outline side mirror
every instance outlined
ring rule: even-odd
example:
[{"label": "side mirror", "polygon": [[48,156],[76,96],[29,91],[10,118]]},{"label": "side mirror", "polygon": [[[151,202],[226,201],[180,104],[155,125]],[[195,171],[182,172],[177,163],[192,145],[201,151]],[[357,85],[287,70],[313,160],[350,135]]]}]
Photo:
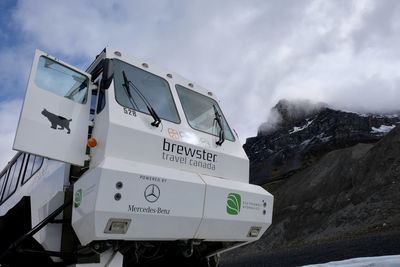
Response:
[{"label": "side mirror", "polygon": [[112,60],[107,58],[103,60],[103,73],[102,78],[100,82],[100,89],[104,90],[108,89],[112,81],[114,72],[113,71],[113,67]]}]

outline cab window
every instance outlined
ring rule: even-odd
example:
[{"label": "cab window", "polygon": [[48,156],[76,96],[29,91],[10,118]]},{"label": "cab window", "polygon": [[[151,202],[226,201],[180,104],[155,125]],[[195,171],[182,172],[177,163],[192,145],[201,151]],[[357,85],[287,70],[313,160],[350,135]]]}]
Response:
[{"label": "cab window", "polygon": [[215,108],[222,116],[222,121],[224,128],[225,139],[232,141],[236,141],[221,111],[217,102],[213,99],[204,95],[184,87],[180,85],[176,85],[177,92],[187,119],[190,126],[195,129],[210,134],[218,136],[218,127],[215,122],[216,115],[215,114]]},{"label": "cab window", "polygon": [[87,99],[88,91],[88,79],[87,77],[48,58],[41,56],[38,63],[36,76],[35,77],[35,84],[42,89],[49,91],[57,95],[62,96],[71,100],[75,102],[82,103],[86,103]]},{"label": "cab window", "polygon": [[[149,114],[146,104],[146,100],[156,112],[160,118],[176,123],[180,123],[180,119],[177,111],[169,85],[165,79],[124,62],[114,59],[113,61],[115,94],[116,100],[122,106],[144,113]],[[129,91],[124,85],[123,70],[125,73],[127,78],[130,82]]]}]

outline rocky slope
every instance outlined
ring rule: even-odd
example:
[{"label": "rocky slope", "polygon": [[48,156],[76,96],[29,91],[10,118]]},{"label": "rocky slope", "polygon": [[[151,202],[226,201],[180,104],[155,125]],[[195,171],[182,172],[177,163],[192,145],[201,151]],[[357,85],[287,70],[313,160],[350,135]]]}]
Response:
[{"label": "rocky slope", "polygon": [[310,166],[328,152],[362,143],[374,143],[380,140],[385,134],[396,126],[400,121],[397,115],[388,116],[359,114],[332,109],[323,104],[299,103],[293,103],[282,99],[272,110],[270,120],[261,127],[257,137],[248,138],[244,148],[250,160],[250,182],[257,184],[262,184],[282,179],[292,175],[296,172]]},{"label": "rocky slope", "polygon": [[[389,117],[372,115],[363,115],[335,110],[325,107],[321,107],[310,113],[279,122],[273,130],[262,132],[255,138],[249,140],[246,144],[246,150],[252,160],[252,168],[258,168],[252,174],[260,174],[253,179],[262,184],[275,196],[273,223],[260,240],[226,255],[225,262],[232,263],[244,256],[255,255],[262,258],[274,253],[296,249],[302,249],[324,244],[328,247],[335,242],[343,242],[367,239],[372,236],[378,236],[384,233],[389,236],[395,236],[390,233],[400,233],[400,127],[397,127],[399,119],[394,116]],[[346,251],[340,252],[340,246],[335,251],[347,256]],[[278,104],[275,108],[280,112],[284,112]],[[308,250],[311,254],[307,256],[312,261],[313,253]],[[358,242],[359,246],[363,246],[363,242]]]}]

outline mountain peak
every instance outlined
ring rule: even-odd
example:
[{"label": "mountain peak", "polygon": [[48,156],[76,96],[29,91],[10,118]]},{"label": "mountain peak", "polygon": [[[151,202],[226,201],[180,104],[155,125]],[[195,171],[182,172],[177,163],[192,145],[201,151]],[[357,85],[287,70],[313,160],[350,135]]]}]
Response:
[{"label": "mountain peak", "polygon": [[328,152],[362,143],[375,143],[400,123],[400,117],[393,115],[389,116],[372,114],[362,114],[332,109],[325,104],[308,101],[295,101],[281,100],[272,108],[268,121],[260,126],[258,135],[252,138],[248,138],[244,148],[250,160],[250,180],[255,183],[263,183],[280,179],[306,167],[316,161]]},{"label": "mountain peak", "polygon": [[313,102],[309,100],[302,99],[292,100],[285,99],[281,99],[271,110],[268,118],[266,122],[260,125],[259,129],[258,134],[261,135],[267,134],[278,129],[285,128],[289,125],[295,124],[298,122],[303,122],[308,117],[316,114],[322,110],[328,108],[327,104],[320,102]]},{"label": "mountain peak", "polygon": [[324,103],[319,102],[319,103],[308,100],[303,99],[295,100],[282,99],[278,101],[278,102],[272,109],[277,111],[283,118],[301,118],[309,115],[319,111],[322,109],[327,107],[328,105]]}]

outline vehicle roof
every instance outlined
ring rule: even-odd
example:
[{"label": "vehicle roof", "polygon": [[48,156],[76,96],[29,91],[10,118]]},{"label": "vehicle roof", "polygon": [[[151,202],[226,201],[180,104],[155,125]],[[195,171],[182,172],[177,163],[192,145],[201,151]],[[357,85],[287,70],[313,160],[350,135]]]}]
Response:
[{"label": "vehicle roof", "polygon": [[155,74],[165,79],[197,92],[214,99],[219,102],[218,98],[216,97],[215,93],[185,78],[179,74],[162,67],[145,59],[140,59],[132,56],[120,50],[114,49],[115,48],[105,47],[96,57],[96,58],[87,69],[87,72],[91,73],[94,69],[103,59],[108,58],[113,59],[117,59],[133,65],[144,70]]}]

